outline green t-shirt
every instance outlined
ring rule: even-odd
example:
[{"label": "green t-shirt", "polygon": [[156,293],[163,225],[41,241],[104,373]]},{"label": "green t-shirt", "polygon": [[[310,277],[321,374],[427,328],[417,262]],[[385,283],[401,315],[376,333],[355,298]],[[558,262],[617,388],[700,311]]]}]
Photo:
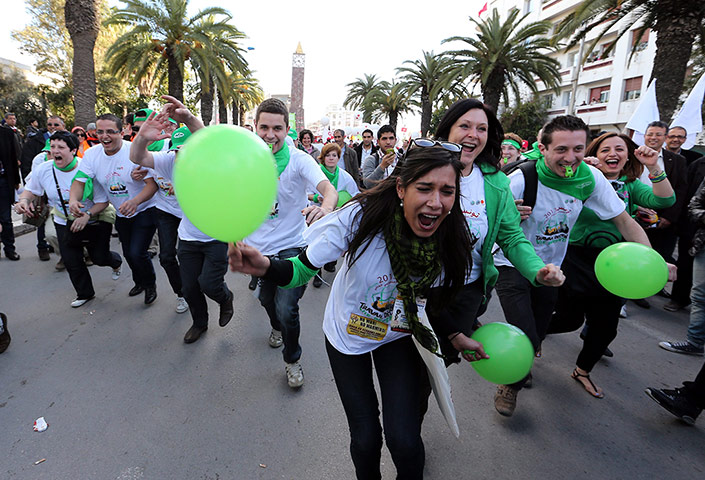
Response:
[{"label": "green t-shirt", "polygon": [[[601,220],[590,208],[584,207],[581,212],[570,234],[570,244],[586,247],[603,248],[622,241],[622,236],[612,220]],[[648,208],[658,209],[672,206],[675,202],[675,193],[669,197],[659,197],[654,194],[651,187],[644,184],[638,180],[626,183],[626,177],[622,177],[618,180],[609,180],[618,195],[625,203],[627,212],[633,216],[637,209],[637,205]]]}]

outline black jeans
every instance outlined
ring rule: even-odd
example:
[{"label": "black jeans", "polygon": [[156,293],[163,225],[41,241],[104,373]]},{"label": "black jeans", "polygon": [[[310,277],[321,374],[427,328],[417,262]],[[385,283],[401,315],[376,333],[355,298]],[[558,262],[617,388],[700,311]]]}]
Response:
[{"label": "black jeans", "polygon": [[691,303],[690,294],[693,281],[693,262],[694,258],[688,252],[692,237],[685,238],[681,236],[678,241],[678,258],[676,263],[677,267],[677,278],[673,285],[671,295],[671,300],[679,305],[686,306]]},{"label": "black jeans", "polygon": [[45,250],[49,250],[49,245],[46,240],[45,228],[46,222],[37,227],[37,247],[38,251]]},{"label": "black jeans", "polygon": [[156,208],[156,216],[159,245],[159,260],[160,264],[166,273],[170,284],[175,294],[180,297],[182,296],[182,283],[177,256],[177,250],[178,228],[181,220],[180,218],[162,210]]},{"label": "black jeans", "polygon": [[183,295],[187,302],[192,316],[194,326],[207,327],[208,323],[208,311],[205,295],[220,304],[228,300],[232,294],[223,279],[227,271],[227,244],[218,241],[208,242],[202,242],[179,240],[178,250]]},{"label": "black jeans", "polygon": [[590,327],[586,330],[583,347],[577,358],[576,365],[589,373],[611,342],[616,338],[622,299],[610,293],[599,284],[594,272],[594,262],[602,249],[569,246],[562,268],[566,277],[566,282],[560,287],[553,317],[548,330],[549,334],[572,332],[578,329],[585,323]]},{"label": "black jeans", "polygon": [[380,388],[385,440],[396,468],[398,479],[422,479],[425,462],[425,452],[421,434],[421,426],[427,403],[429,384],[426,368],[410,336],[381,345],[370,353],[359,355],[348,355],[340,353],[326,340],[326,349],[338,391],[347,417],[351,438],[350,451],[358,479],[381,479],[380,462],[383,439],[379,416],[379,406],[372,376],[373,362]]},{"label": "black jeans", "polygon": [[154,268],[150,257],[147,251],[156,230],[155,207],[151,207],[129,218],[117,217],[115,225],[122,246],[123,254],[132,272],[133,280],[136,285],[146,288],[155,286],[156,280]]},{"label": "black jeans", "polygon": [[14,201],[14,186],[10,184],[5,176],[0,176],[0,223],[2,226],[2,232],[0,232],[0,240],[4,246],[4,250],[6,254],[15,252],[15,244],[11,212],[11,206]]},{"label": "black jeans", "polygon": [[654,228],[645,230],[653,249],[657,251],[668,263],[675,263],[673,256],[678,238],[678,234],[676,228],[672,225],[668,227],[660,229]]},{"label": "black jeans", "polygon": [[67,226],[54,223],[62,257],[71,281],[76,291],[78,299],[91,299],[95,294],[90,274],[84,260],[84,247],[86,248],[94,264],[100,266],[109,266],[114,269],[118,268],[122,263],[122,259],[119,254],[110,250],[110,235],[112,228],[112,224],[105,222],[99,221],[94,225],[86,225],[84,234],[87,241],[83,244],[76,244],[69,241],[70,232]]},{"label": "black jeans", "polygon": [[684,382],[683,390],[686,395],[698,408],[705,409],[705,364],[703,364],[695,380],[691,382]]},{"label": "black jeans", "polygon": [[[529,338],[534,348],[535,352],[539,350],[542,342],[546,335],[558,294],[558,288],[545,286],[535,287],[513,267],[505,266],[498,266],[499,276],[495,287],[507,322],[521,329]],[[521,389],[526,381],[526,378],[512,385],[514,388]]]}]

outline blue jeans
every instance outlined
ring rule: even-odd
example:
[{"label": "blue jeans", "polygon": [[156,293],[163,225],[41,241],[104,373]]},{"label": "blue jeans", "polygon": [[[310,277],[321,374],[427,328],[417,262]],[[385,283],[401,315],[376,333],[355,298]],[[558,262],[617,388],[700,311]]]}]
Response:
[{"label": "blue jeans", "polygon": [[[261,279],[259,298],[261,304],[265,309],[269,317],[271,327],[276,330],[281,331],[283,340],[283,358],[286,363],[293,363],[299,360],[301,353],[301,348],[299,344],[300,328],[298,302],[305,292],[305,285],[290,289],[286,289],[279,287],[272,281]],[[280,251],[275,257],[279,259],[284,259],[296,256],[301,252],[302,248],[291,248]]]},{"label": "blue jeans", "polygon": [[156,282],[155,271],[147,250],[156,230],[155,207],[151,207],[129,218],[117,217],[115,225],[122,247],[124,257],[130,267],[135,285],[146,288],[155,286]]},{"label": "blue jeans", "polygon": [[693,265],[693,283],[690,296],[691,300],[691,304],[690,321],[687,334],[687,339],[689,343],[702,348],[705,344],[705,249],[701,249],[694,258]]}]

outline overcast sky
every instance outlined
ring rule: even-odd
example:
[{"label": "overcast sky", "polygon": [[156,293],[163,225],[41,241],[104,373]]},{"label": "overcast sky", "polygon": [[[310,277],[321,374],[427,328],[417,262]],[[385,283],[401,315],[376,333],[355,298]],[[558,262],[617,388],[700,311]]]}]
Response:
[{"label": "overcast sky", "polygon": [[[485,0],[443,0],[427,1],[409,0],[405,2],[368,0],[324,2],[271,0],[265,2],[222,0],[190,0],[191,15],[208,6],[219,5],[231,11],[234,25],[248,36],[243,45],[255,48],[246,54],[247,58],[266,94],[289,94],[291,86],[291,66],[292,56],[299,40],[306,55],[304,106],[307,123],[323,117],[328,104],[342,104],[346,94],[346,84],[367,73],[391,80],[397,67],[405,60],[414,60],[421,57],[422,50],[444,51],[449,45],[440,45],[443,39],[454,35],[469,36],[474,32],[468,16],[476,17]],[[0,18],[0,40],[4,46],[0,56],[32,65],[32,59],[21,56],[19,47],[10,37],[10,31],[23,28],[28,21],[24,1],[3,0],[3,14]],[[418,125],[409,125],[409,130],[418,130]],[[120,4],[115,0],[111,0],[111,4]]]}]

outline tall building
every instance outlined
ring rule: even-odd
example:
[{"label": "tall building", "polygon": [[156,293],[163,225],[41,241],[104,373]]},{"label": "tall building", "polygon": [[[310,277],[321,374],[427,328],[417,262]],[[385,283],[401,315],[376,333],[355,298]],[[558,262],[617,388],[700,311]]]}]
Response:
[{"label": "tall building", "polygon": [[[601,29],[596,28],[586,36],[585,41],[568,49],[563,49],[551,55],[560,62],[561,85],[559,93],[547,89],[539,82],[539,95],[549,108],[549,115],[575,114],[586,122],[593,131],[610,130],[622,130],[638,105],[641,94],[646,91],[652,70],[655,53],[655,33],[648,31],[638,39],[635,28],[623,35],[610,52],[606,52],[607,46],[616,39],[621,24],[607,32],[593,51],[587,51]],[[580,5],[582,0],[491,0],[488,6],[490,13],[495,7],[503,18],[513,9],[518,9],[522,14],[528,14],[526,22],[546,20],[552,23],[551,35],[555,31],[560,22]],[[587,56],[585,63],[580,66],[581,48],[583,57]],[[635,54],[629,58],[633,44],[637,46]]]},{"label": "tall building", "polygon": [[296,124],[291,126],[298,131],[304,128],[304,112],[303,105],[304,85],[305,55],[299,42],[296,50],[292,58],[292,72],[291,101],[290,112],[296,114]]}]

